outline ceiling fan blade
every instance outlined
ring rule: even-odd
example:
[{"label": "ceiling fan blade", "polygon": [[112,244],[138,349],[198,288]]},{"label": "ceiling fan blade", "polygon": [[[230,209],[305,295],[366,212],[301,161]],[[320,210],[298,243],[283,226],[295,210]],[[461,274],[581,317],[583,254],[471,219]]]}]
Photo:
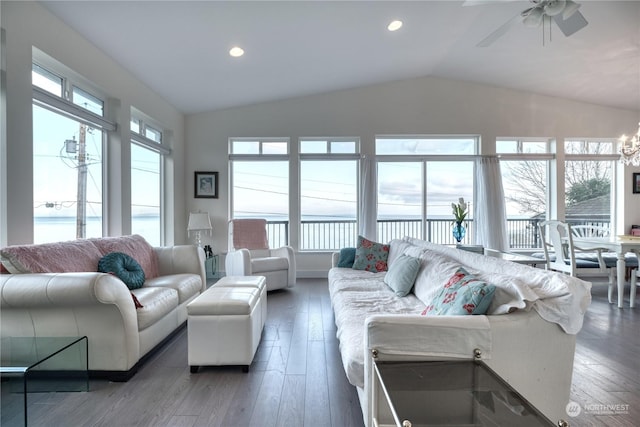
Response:
[{"label": "ceiling fan blade", "polygon": [[582,14],[578,11],[575,11],[568,19],[563,19],[562,14],[555,15],[553,18],[557,25],[563,33],[564,35],[568,37],[588,25],[588,23]]},{"label": "ceiling fan blade", "polygon": [[519,13],[510,19],[505,23],[490,34],[476,45],[478,47],[488,47],[507,32],[516,21],[518,21],[522,14]]},{"label": "ceiling fan blade", "polygon": [[462,3],[462,6],[473,6],[484,5],[500,3],[504,3],[518,1],[516,0],[467,0]]}]

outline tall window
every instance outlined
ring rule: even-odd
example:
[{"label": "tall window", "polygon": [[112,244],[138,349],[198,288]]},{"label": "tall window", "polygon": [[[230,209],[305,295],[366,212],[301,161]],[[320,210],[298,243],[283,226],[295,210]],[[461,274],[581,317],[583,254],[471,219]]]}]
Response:
[{"label": "tall window", "polygon": [[593,225],[610,228],[615,213],[611,211],[614,206],[612,197],[614,169],[619,156],[615,152],[615,141],[571,140],[566,139],[564,148],[565,152],[565,219],[568,223]]},{"label": "tall window", "polygon": [[300,215],[301,219],[300,250],[332,250],[355,245],[357,233],[358,177],[359,142],[358,138],[300,138]]},{"label": "tall window", "polygon": [[133,110],[131,124],[132,143],[131,148],[131,221],[132,233],[142,235],[150,244],[158,246],[163,244],[162,186],[163,178],[163,156],[170,154],[170,149],[163,144],[163,134],[159,127],[149,124],[147,119],[143,118],[139,113]]},{"label": "tall window", "polygon": [[549,141],[542,139],[499,139],[496,143],[496,151],[501,156],[500,161],[505,199],[509,242],[512,249],[525,249],[542,248],[538,233],[538,223],[546,219],[549,194],[548,178],[549,174],[549,162],[554,156],[550,154]]},{"label": "tall window", "polygon": [[115,130],[115,125],[104,118],[104,103],[98,93],[90,88],[90,84],[81,80],[72,72],[61,66],[57,70],[44,66],[34,59],[32,68],[33,100],[33,117],[34,243],[39,243],[102,236],[103,222],[102,160],[105,130]]},{"label": "tall window", "polygon": [[467,231],[463,243],[473,242],[473,223],[474,155],[477,149],[477,139],[465,137],[396,136],[376,138],[377,174],[377,237],[380,242],[407,236],[422,238],[436,243],[447,244],[455,243],[451,230],[452,214],[451,203],[457,203],[461,196],[468,205],[470,214],[466,220]]},{"label": "tall window", "polygon": [[229,140],[231,197],[230,205],[232,218],[265,218],[268,222],[269,243],[271,247],[277,247],[288,244],[289,228],[289,142],[288,138],[253,138],[249,139],[233,138]]}]

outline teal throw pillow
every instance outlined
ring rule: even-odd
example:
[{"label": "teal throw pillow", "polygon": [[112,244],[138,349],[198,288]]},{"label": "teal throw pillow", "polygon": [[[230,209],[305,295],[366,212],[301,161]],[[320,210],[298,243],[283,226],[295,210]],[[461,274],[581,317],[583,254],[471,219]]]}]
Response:
[{"label": "teal throw pillow", "polygon": [[344,268],[352,268],[355,258],[356,252],[356,248],[350,247],[340,249],[338,264],[337,262],[337,267]]},{"label": "teal throw pillow", "polygon": [[466,271],[464,268],[460,267],[448,281],[444,285],[442,289],[432,302],[422,313],[424,315],[465,315],[469,314],[478,315],[486,314],[495,292],[495,286],[478,279]]},{"label": "teal throw pillow", "polygon": [[352,268],[358,270],[363,270],[373,272],[378,272],[387,271],[387,262],[389,251],[389,245],[373,242],[359,235],[356,249],[355,258]]},{"label": "teal throw pillow", "polygon": [[129,289],[136,289],[143,286],[145,279],[145,275],[143,270],[139,263],[133,258],[125,253],[117,252],[111,252],[101,258],[98,264],[98,271],[115,275],[126,284]]},{"label": "teal throw pillow", "polygon": [[402,254],[397,258],[393,262],[389,268],[387,273],[384,278],[384,282],[392,289],[393,289],[398,297],[404,297],[410,292],[415,282],[421,263],[420,259]]}]

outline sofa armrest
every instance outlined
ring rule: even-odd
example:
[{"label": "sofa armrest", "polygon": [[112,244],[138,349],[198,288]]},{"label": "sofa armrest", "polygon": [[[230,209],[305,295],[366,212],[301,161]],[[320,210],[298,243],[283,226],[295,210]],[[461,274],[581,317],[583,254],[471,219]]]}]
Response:
[{"label": "sofa armrest", "polygon": [[333,252],[331,258],[331,267],[337,267],[339,261],[340,253],[338,252]]},{"label": "sofa armrest", "polygon": [[129,290],[125,284],[115,276],[106,273],[82,272],[80,273],[47,273],[0,275],[0,291],[2,298],[0,303],[2,308],[24,308],[54,306],[80,306],[104,304],[113,304],[118,306],[124,313],[130,309],[135,317],[135,310]]},{"label": "sofa armrest", "polygon": [[126,285],[116,277],[107,273],[53,273],[0,275],[0,335],[5,336],[87,336],[89,340],[89,370],[118,370],[125,371],[132,368],[140,357],[140,347],[138,329],[137,312],[130,292]]},{"label": "sofa armrest", "polygon": [[205,258],[204,250],[198,246],[192,245],[178,245],[169,247],[153,247],[158,257],[158,261],[159,275],[162,276],[174,274],[180,274],[187,273],[196,274],[201,277],[202,285],[201,292],[206,291],[206,281]]}]

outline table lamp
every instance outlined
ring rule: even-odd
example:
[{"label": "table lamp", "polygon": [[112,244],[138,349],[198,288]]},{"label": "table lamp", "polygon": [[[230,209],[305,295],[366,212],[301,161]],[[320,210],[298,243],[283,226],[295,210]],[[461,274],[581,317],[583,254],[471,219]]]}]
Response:
[{"label": "table lamp", "polygon": [[201,236],[201,231],[208,231],[210,236],[212,233],[212,227],[209,216],[208,212],[199,212],[195,213],[190,213],[187,228],[189,237],[191,236],[190,232],[195,232],[196,241],[197,247],[202,247]]}]

